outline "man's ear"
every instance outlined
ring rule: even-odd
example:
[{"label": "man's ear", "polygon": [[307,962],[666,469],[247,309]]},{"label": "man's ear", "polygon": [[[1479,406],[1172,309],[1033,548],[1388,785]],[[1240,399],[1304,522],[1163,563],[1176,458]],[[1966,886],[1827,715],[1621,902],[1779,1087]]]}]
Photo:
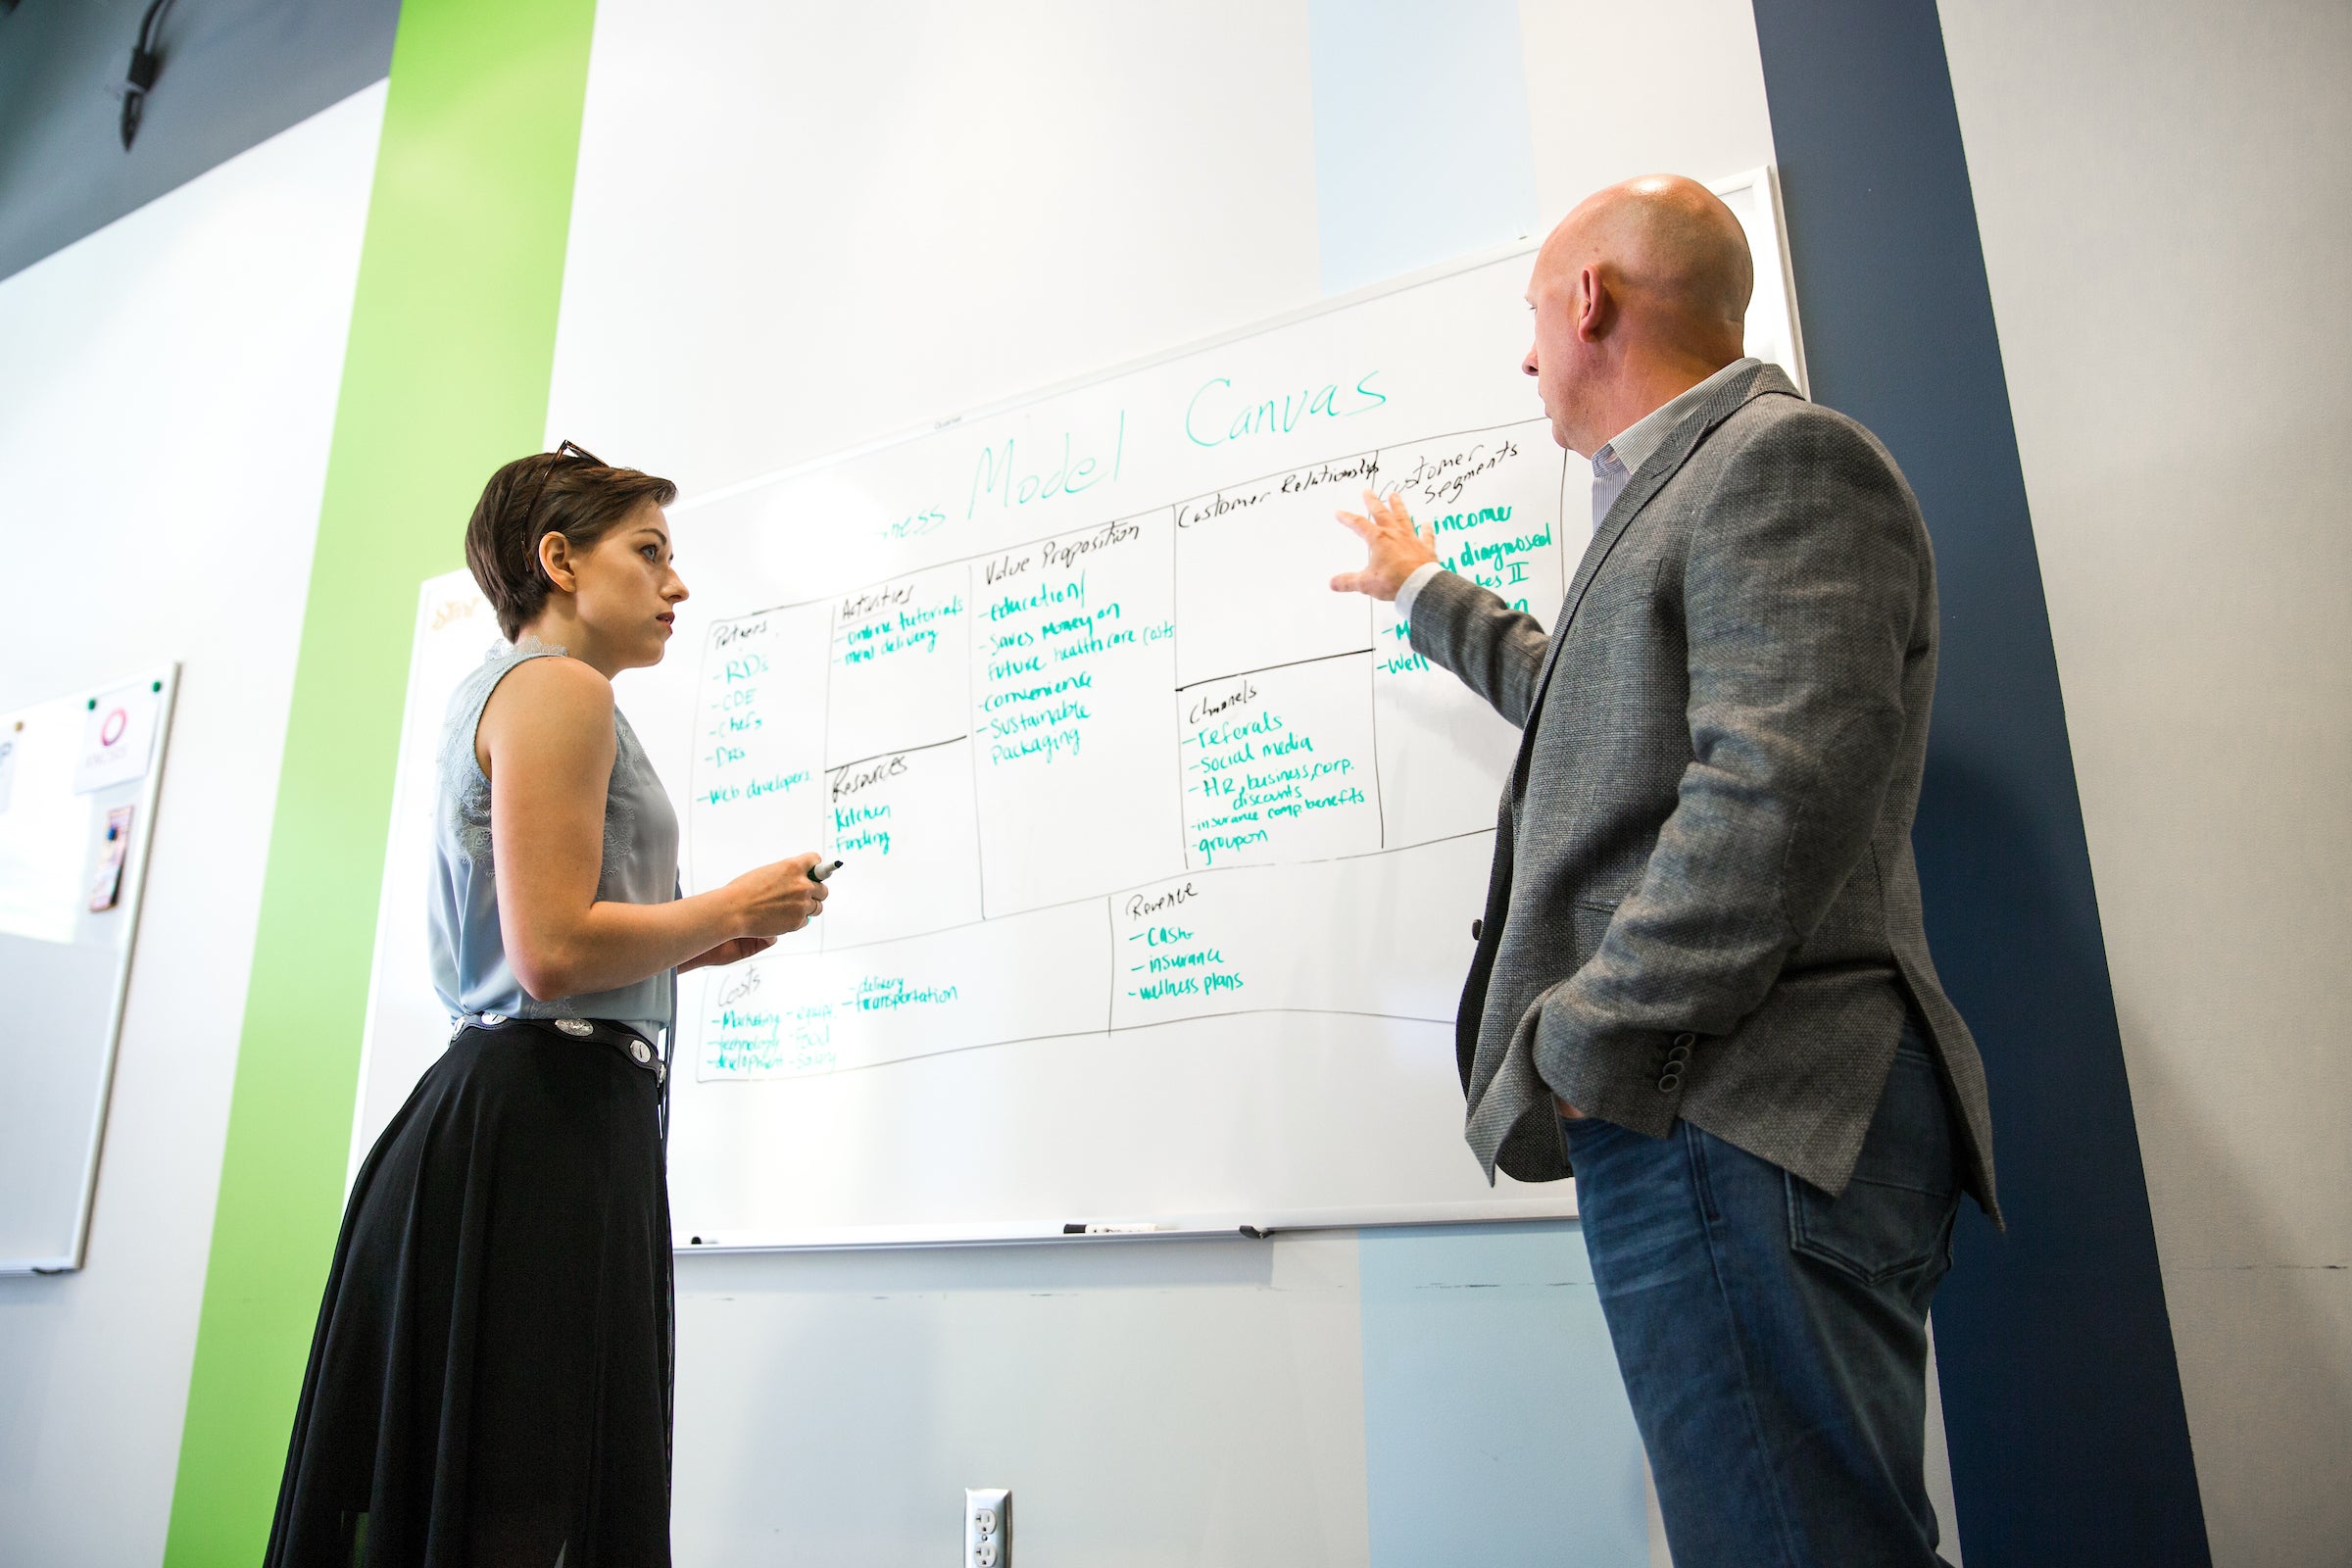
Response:
[{"label": "man's ear", "polygon": [[557,588],[566,592],[577,592],[577,581],[570,542],[561,531],[550,530],[540,538],[538,546],[538,561],[549,581]]},{"label": "man's ear", "polygon": [[1615,303],[1599,267],[1591,263],[1580,270],[1577,281],[1576,331],[1579,341],[1596,342],[1611,329],[1616,312]]}]

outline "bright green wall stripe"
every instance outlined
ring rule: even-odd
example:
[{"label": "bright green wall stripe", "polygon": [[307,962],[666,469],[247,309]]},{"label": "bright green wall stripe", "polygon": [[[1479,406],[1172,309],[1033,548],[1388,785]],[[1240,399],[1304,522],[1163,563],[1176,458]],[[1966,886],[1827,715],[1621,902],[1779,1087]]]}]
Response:
[{"label": "bright green wall stripe", "polygon": [[490,470],[542,443],[594,7],[593,0],[407,0],[402,9],[309,591],[166,1554],[172,1568],[250,1567],[264,1550],[308,1346],[338,1223],[416,587],[422,578],[462,564],[462,526]]}]

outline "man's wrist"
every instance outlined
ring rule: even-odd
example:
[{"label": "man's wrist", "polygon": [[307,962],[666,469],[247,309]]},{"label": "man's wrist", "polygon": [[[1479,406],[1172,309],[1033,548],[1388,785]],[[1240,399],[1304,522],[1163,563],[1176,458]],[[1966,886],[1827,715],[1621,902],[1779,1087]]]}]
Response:
[{"label": "man's wrist", "polygon": [[1412,604],[1429,581],[1445,568],[1438,562],[1429,562],[1416,568],[1400,585],[1395,599],[1396,612],[1400,619],[1410,618]]}]

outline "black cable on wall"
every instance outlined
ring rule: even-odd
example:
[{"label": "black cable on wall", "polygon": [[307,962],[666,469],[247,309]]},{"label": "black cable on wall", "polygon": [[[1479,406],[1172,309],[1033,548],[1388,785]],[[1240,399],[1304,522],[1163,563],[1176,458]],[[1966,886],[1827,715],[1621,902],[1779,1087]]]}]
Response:
[{"label": "black cable on wall", "polygon": [[[123,83],[120,121],[120,133],[122,147],[127,153],[135,138],[142,119],[145,99],[161,73],[160,31],[163,21],[173,0],[151,0],[140,26]],[[16,0],[6,0],[12,9]]]}]

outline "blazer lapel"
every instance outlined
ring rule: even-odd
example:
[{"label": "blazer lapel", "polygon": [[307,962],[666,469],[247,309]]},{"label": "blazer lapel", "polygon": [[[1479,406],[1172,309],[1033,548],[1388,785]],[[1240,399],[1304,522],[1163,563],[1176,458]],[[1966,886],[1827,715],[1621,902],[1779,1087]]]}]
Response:
[{"label": "blazer lapel", "polygon": [[1526,736],[1530,738],[1569,626],[1592,579],[1634,517],[1673,477],[1712,430],[1752,398],[1772,392],[1795,393],[1795,388],[1777,367],[1767,364],[1727,382],[1680,423],[1634,475],[1596,528],[1568,588],[1530,708]]}]

